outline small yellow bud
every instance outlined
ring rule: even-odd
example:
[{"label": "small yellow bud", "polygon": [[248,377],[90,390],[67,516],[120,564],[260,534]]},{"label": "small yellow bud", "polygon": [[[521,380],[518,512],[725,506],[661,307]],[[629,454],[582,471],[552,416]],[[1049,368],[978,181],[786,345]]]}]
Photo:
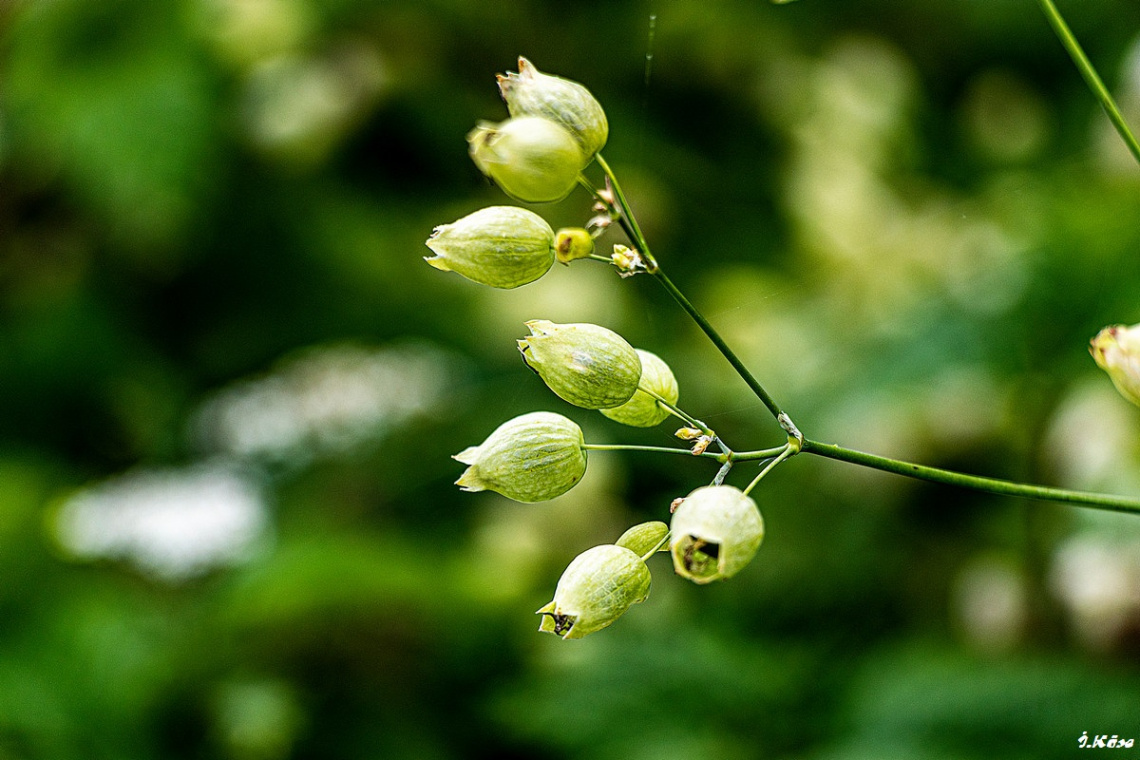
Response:
[{"label": "small yellow bud", "polygon": [[588,409],[600,409],[617,406],[629,400],[636,393],[642,370],[639,355],[623,338],[608,329],[592,324],[556,324],[547,320],[535,320],[525,323],[533,335],[517,342],[525,363],[538,374],[553,392],[571,404]]},{"label": "small yellow bud", "polygon": [[702,486],[688,495],[676,509],[672,516],[670,548],[676,573],[700,584],[731,577],[748,564],[760,546],[764,533],[763,521],[755,502],[734,486]]},{"label": "small yellow bud", "polygon": [[453,271],[475,282],[503,289],[514,288],[537,280],[549,270],[555,258],[553,229],[539,216],[528,210],[511,206],[494,206],[477,211],[453,223],[436,227],[426,244],[436,255],[425,259],[431,266],[444,271]]},{"label": "small yellow bud", "polygon": [[1109,326],[1100,331],[1091,341],[1090,352],[1099,367],[1105,370],[1120,393],[1128,400],[1140,406],[1140,324],[1129,327],[1122,325]]},{"label": "small yellow bud", "polygon": [[620,276],[624,279],[632,276],[642,271],[645,271],[645,264],[640,254],[637,250],[621,244],[615,244],[611,256],[611,260],[614,265],[619,271]]},{"label": "small yellow bud", "polygon": [[657,547],[659,552],[668,550],[667,544],[662,543],[670,528],[662,521],[651,521],[632,526],[622,534],[616,542],[617,546],[628,548],[639,556],[643,556]]},{"label": "small yellow bud", "polygon": [[595,247],[593,238],[587,230],[582,228],[562,228],[555,234],[555,251],[557,259],[560,263],[567,264],[574,260],[587,257],[594,253]]},{"label": "small yellow bud", "polygon": [[469,448],[455,455],[455,459],[469,466],[456,483],[465,491],[491,490],[516,501],[530,503],[551,500],[567,491],[583,478],[587,463],[582,432],[578,425],[561,415],[547,412],[534,412],[517,417],[501,425],[479,446]]},{"label": "small yellow bud", "polygon": [[635,349],[643,365],[638,391],[625,403],[619,406],[601,410],[602,415],[620,423],[636,427],[652,427],[667,419],[671,413],[646,391],[650,391],[675,406],[679,397],[678,384],[669,366],[655,354],[639,349]]},{"label": "small yellow bud", "polygon": [[540,116],[559,123],[571,133],[580,145],[586,164],[605,144],[608,137],[608,123],[603,109],[587,88],[577,82],[542,73],[525,58],[520,57],[518,63],[519,73],[508,73],[497,77],[501,94],[512,116]]},{"label": "small yellow bud", "polygon": [[544,615],[539,630],[559,635],[564,639],[582,638],[611,624],[634,604],[644,601],[648,596],[651,583],[651,573],[638,554],[628,548],[608,544],[595,547],[577,556],[565,570],[558,582],[553,600],[535,613]]},{"label": "small yellow bud", "polygon": [[696,440],[703,436],[703,431],[690,427],[681,427],[673,434],[678,438],[682,440]]},{"label": "small yellow bud", "polygon": [[573,136],[559,124],[541,117],[524,116],[510,119],[499,124],[481,123],[467,136],[471,157],[481,171],[497,183],[504,192],[520,201],[537,203],[561,200],[575,187],[583,162],[582,152]]}]

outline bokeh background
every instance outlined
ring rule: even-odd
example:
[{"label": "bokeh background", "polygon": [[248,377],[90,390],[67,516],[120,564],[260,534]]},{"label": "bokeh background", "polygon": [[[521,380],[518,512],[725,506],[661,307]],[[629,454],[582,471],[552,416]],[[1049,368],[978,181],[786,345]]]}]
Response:
[{"label": "bokeh background", "polygon": [[[778,468],[756,492],[769,532],[755,563],[733,581],[701,589],[676,579],[664,556],[653,559],[654,593],[607,631],[574,643],[538,634],[536,616],[571,557],[642,520],[666,518],[669,502],[713,477],[708,460],[593,453],[584,483],[557,501],[533,506],[457,490],[455,454],[512,416],[541,408],[574,417],[591,441],[670,445],[670,428],[636,431],[560,402],[519,361],[514,344],[527,318],[600,322],[669,361],[682,384],[681,404],[743,450],[782,442],[762,406],[655,283],[582,261],[515,291],[491,291],[422,264],[431,228],[505,199],[468,161],[464,136],[477,120],[506,117],[492,78],[526,54],[541,68],[587,83],[607,109],[612,131],[607,151],[664,265],[810,436],[889,456],[1046,484],[1140,494],[1140,419],[1088,357],[1087,340],[1106,324],[1140,322],[1140,174],[1031,0],[808,0],[781,6],[750,0],[486,3],[475,0],[5,0],[0,18],[0,759],[666,758],[1059,758],[1073,755],[1081,733],[1140,737],[1140,519],[937,487],[802,455]],[[1083,0],[1062,9],[1134,123],[1140,123],[1140,6],[1130,0]],[[590,217],[587,195],[538,209],[557,227]]]}]

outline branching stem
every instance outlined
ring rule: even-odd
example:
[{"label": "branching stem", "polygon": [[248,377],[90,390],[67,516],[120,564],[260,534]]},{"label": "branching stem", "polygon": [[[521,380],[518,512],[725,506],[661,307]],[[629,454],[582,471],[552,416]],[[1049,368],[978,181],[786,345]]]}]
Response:
[{"label": "branching stem", "polygon": [[760,472],[743,491],[744,495],[748,495],[759,482],[773,469],[784,460],[798,452],[796,448],[789,444],[784,446],[778,455],[765,465]]},{"label": "branching stem", "polygon": [[654,257],[628,204],[618,181],[612,170],[599,152],[595,159],[606,174],[614,191],[614,198],[619,214],[618,220],[645,260],[648,272],[654,276],[704,333],[776,419],[787,416],[758,380],[753,375],[710,323],[663,271]]},{"label": "branching stem", "polygon": [[848,449],[837,445],[820,443],[809,439],[804,441],[804,452],[927,481],[963,487],[990,493],[1061,502],[1107,510],[1140,514],[1140,499],[1112,495],[1046,487],[966,474],[912,463]]},{"label": "branching stem", "polygon": [[[748,493],[779,463],[800,451],[922,480],[957,486],[990,493],[1066,503],[1105,510],[1140,514],[1140,499],[1033,485],[939,469],[814,441],[805,437],[708,321],[661,269],[650,249],[615,175],[599,153],[596,160],[607,176],[612,193],[601,193],[584,181],[595,197],[619,223],[640,252],[648,272],[654,276],[702,330],[787,433],[788,443],[778,448],[749,452],[733,452],[705,425],[653,394],[664,407],[680,418],[714,438],[722,448],[721,454],[702,452],[701,456],[716,458],[723,465],[713,482],[719,484],[735,462],[756,459],[772,459],[743,492]],[[1115,103],[1050,0],[1039,0],[1055,30],[1135,157],[1140,161],[1140,146],[1125,123]],[[614,448],[692,454],[690,450],[652,447],[623,446]]]}]

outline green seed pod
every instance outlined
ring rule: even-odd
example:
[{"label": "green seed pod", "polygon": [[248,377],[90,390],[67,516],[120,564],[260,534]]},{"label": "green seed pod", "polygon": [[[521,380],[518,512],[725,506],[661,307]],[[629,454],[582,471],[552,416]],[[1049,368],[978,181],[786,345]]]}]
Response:
[{"label": "green seed pod", "polygon": [[511,206],[494,206],[477,211],[453,223],[436,227],[426,244],[436,255],[424,259],[429,265],[444,271],[453,271],[475,282],[499,288],[510,289],[535,281],[549,270],[555,258],[553,230],[543,218],[528,210]]},{"label": "green seed pod", "polygon": [[723,485],[698,488],[681,502],[672,516],[670,549],[676,573],[701,585],[733,576],[750,562],[761,544],[764,533],[763,521],[755,502],[735,487]]},{"label": "green seed pod", "polygon": [[535,613],[544,615],[539,630],[559,635],[564,639],[577,639],[604,628],[612,623],[634,604],[644,601],[648,596],[651,583],[650,571],[637,553],[627,548],[609,544],[594,547],[577,556],[566,569],[559,580],[553,600]]},{"label": "green seed pod", "polygon": [[525,323],[533,335],[517,342],[527,365],[537,373],[554,393],[570,403],[588,409],[599,409],[617,406],[629,400],[636,391],[641,374],[641,362],[636,351],[622,337],[607,329],[593,324],[556,324],[546,320],[535,320]]},{"label": "green seed pod", "polygon": [[512,116],[539,116],[555,121],[572,133],[580,145],[587,164],[606,143],[608,136],[608,123],[603,109],[587,88],[577,82],[542,73],[525,58],[519,57],[517,74],[508,72],[497,77],[501,94]]},{"label": "green seed pod", "polygon": [[656,521],[650,521],[633,526],[624,532],[615,544],[629,549],[639,556],[643,556],[658,546],[658,551],[665,551],[669,547],[661,543],[670,529],[664,522]]},{"label": "green seed pod", "polygon": [[1090,344],[1090,352],[1099,367],[1106,371],[1116,387],[1123,396],[1134,404],[1140,405],[1140,324],[1129,327],[1122,325],[1109,326],[1100,331]]},{"label": "green seed pod", "polygon": [[466,491],[492,490],[516,501],[530,503],[550,500],[566,492],[582,479],[587,465],[582,432],[578,425],[561,415],[547,412],[535,412],[516,417],[497,428],[481,445],[469,448],[455,455],[455,459],[469,466],[456,483]]},{"label": "green seed pod", "polygon": [[567,264],[574,260],[587,257],[594,253],[595,247],[593,238],[587,230],[582,228],[562,228],[556,233],[554,246],[557,259],[560,263]]},{"label": "green seed pod", "polygon": [[642,372],[639,384],[639,390],[625,403],[619,406],[600,410],[603,415],[617,422],[636,427],[653,427],[671,416],[669,411],[659,404],[657,400],[643,389],[651,391],[673,405],[677,403],[679,392],[677,381],[668,365],[656,355],[640,349],[636,349],[642,365]]},{"label": "green seed pod", "polygon": [[480,170],[494,181],[510,196],[524,202],[551,202],[563,199],[577,185],[577,177],[584,163],[581,150],[573,136],[557,123],[536,115],[509,119],[499,124],[481,123],[467,136],[470,154]]}]

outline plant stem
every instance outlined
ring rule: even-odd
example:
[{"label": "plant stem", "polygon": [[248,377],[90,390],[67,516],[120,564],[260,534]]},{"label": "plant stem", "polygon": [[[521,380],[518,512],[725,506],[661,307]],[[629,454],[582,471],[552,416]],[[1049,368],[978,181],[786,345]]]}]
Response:
[{"label": "plant stem", "polygon": [[1100,102],[1113,125],[1136,160],[1140,163],[1140,144],[1129,128],[1112,96],[1061,15],[1052,0],[1038,0],[1043,12],[1062,44],[1066,49],[1089,87]]},{"label": "plant stem", "polygon": [[717,434],[710,427],[700,420],[688,414],[678,407],[672,404],[655,392],[648,388],[639,387],[639,390],[650,396],[663,408],[671,414],[684,422],[691,427],[698,429],[704,434],[715,438]]},{"label": "plant stem", "polygon": [[641,561],[645,562],[664,547],[669,541],[671,537],[671,531],[667,531],[663,537],[651,550],[641,557]]},{"label": "plant stem", "polygon": [[743,495],[748,495],[753,488],[776,466],[790,456],[799,452],[796,448],[789,444],[783,447],[783,450],[772,461],[768,463],[743,491]]},{"label": "plant stem", "polygon": [[1140,499],[1032,485],[985,477],[976,476],[912,463],[857,451],[831,444],[825,444],[805,439],[802,451],[808,453],[927,481],[963,487],[996,494],[1061,502],[1107,510],[1140,514]]},{"label": "plant stem", "polygon": [[[686,448],[664,447],[628,444],[583,444],[582,448],[586,450],[607,451],[633,451],[683,454],[689,456],[701,456],[715,459],[719,461],[725,461],[730,457],[726,454],[714,452],[706,452],[694,455],[690,449]],[[739,459],[737,455],[732,455],[733,460]]]},{"label": "plant stem", "polygon": [[661,269],[652,253],[628,204],[618,181],[612,170],[599,152],[594,158],[606,174],[614,191],[615,201],[620,212],[619,221],[646,261],[648,272],[654,276],[701,329],[753,392],[764,404],[773,416],[784,425],[780,417],[788,417],[704,316]]},{"label": "plant stem", "polygon": [[739,452],[734,452],[731,457],[732,461],[736,462],[740,461],[759,460],[767,459],[778,455],[787,449],[787,444],[782,446],[766,449],[753,451]]}]

